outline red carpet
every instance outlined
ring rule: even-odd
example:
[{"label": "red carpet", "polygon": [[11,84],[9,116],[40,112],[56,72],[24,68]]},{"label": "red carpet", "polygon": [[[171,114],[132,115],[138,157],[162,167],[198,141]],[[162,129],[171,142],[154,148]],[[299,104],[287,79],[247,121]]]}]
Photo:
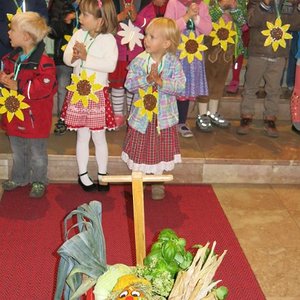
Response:
[{"label": "red carpet", "polygon": [[[108,264],[113,264],[119,262],[130,265],[134,265],[134,235],[132,214],[131,186],[114,185],[108,194],[82,192],[78,185],[64,184],[50,184],[45,199],[35,200],[28,198],[29,187],[24,187],[12,192],[5,192],[0,203],[0,285],[1,299],[44,300],[51,300],[53,296],[58,258],[56,251],[62,243],[62,221],[67,214],[81,204],[96,200],[101,201],[103,206],[103,227],[106,243]],[[147,246],[151,244],[160,230],[167,227],[171,228],[186,239],[189,247],[195,244],[204,244],[208,241],[217,241],[216,252],[220,254],[227,248],[228,251],[214,279],[223,279],[222,285],[228,286],[229,292],[228,300],[261,300],[265,298],[244,255],[223,211],[211,187],[207,185],[168,185],[166,199],[162,201],[154,201],[149,198],[150,191],[148,187],[145,192],[145,215]]]}]

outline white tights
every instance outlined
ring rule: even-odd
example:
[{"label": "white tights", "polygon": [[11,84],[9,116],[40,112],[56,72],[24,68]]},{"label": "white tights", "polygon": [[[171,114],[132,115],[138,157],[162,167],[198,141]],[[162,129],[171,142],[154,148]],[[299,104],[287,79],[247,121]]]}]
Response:
[{"label": "white tights", "polygon": [[[87,169],[89,157],[89,143],[91,135],[95,146],[95,154],[98,167],[98,173],[102,174],[106,174],[107,170],[108,158],[108,150],[105,132],[105,130],[95,131],[91,131],[86,127],[82,128],[79,128],[77,132],[76,155],[79,172],[79,174],[83,174],[83,173],[87,172]],[[87,174],[80,177],[81,180],[84,185],[90,185],[93,183]]]}]

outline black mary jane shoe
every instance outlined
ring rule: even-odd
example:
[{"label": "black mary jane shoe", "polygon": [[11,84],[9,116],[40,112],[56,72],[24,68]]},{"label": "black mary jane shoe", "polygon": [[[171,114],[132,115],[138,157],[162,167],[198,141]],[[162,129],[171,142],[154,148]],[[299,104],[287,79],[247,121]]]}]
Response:
[{"label": "black mary jane shoe", "polygon": [[[108,192],[110,189],[110,185],[109,183],[105,184],[100,184],[100,182],[98,178],[98,186],[97,184],[98,191],[104,192]],[[98,173],[98,175],[105,176],[108,174],[104,174]]]},{"label": "black mary jane shoe", "polygon": [[83,182],[82,182],[80,177],[87,174],[89,172],[84,172],[86,173],[79,174],[78,177],[78,183],[85,192],[92,192],[96,190],[97,188],[96,184],[93,183],[93,184],[86,186],[88,185],[83,184]]}]

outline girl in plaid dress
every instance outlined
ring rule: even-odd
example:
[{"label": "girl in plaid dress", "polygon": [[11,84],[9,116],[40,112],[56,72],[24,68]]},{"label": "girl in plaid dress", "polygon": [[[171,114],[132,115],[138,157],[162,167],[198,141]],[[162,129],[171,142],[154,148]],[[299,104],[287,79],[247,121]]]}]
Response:
[{"label": "girl in plaid dress", "polygon": [[[113,35],[115,33],[117,25],[117,18],[115,8],[112,0],[81,0],[79,20],[82,28],[75,32],[68,44],[64,54],[64,61],[66,65],[73,67],[72,81],[71,85],[67,86],[68,91],[62,111],[61,116],[67,126],[68,129],[77,131],[76,155],[79,170],[78,181],[84,191],[94,191],[97,187],[99,191],[109,191],[109,185],[102,182],[102,176],[106,175],[108,159],[108,150],[105,133],[106,128],[110,129],[115,127],[115,122],[109,100],[108,89],[108,73],[114,71],[118,56],[117,44]],[[98,186],[96,186],[88,175],[87,168],[89,157],[89,143],[91,136],[95,146],[95,151],[98,168]]]},{"label": "girl in plaid dress", "polygon": [[[122,157],[123,161],[126,162],[129,168],[134,171],[141,171],[147,174],[162,174],[164,170],[169,171],[173,169],[175,163],[181,162],[178,136],[177,132],[178,112],[176,101],[176,97],[184,92],[185,86],[185,76],[181,65],[175,54],[180,40],[180,33],[174,21],[166,18],[156,18],[151,21],[146,29],[146,34],[144,40],[145,51],[139,55],[131,62],[125,84],[126,88],[135,95],[130,115],[128,119],[128,129],[123,148]],[[156,200],[164,198],[164,186],[157,184],[152,186],[152,198]]]}]

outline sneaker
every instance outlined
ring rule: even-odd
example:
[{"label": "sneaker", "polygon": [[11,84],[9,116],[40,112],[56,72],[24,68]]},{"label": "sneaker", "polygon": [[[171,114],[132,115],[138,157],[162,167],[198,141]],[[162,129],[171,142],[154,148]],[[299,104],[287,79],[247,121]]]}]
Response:
[{"label": "sneaker", "polygon": [[279,137],[279,134],[276,127],[275,120],[276,119],[265,119],[264,122],[265,127],[264,128],[265,134],[270,137],[275,138]]},{"label": "sneaker", "polygon": [[211,121],[210,117],[205,114],[201,115],[198,115],[197,119],[196,120],[196,126],[201,130],[204,132],[211,132],[213,128],[212,127]]},{"label": "sneaker", "polygon": [[228,86],[227,87],[226,92],[232,94],[236,94],[238,92],[239,86],[239,82],[235,80],[232,80]]},{"label": "sneaker", "polygon": [[165,195],[165,188],[163,184],[152,184],[151,188],[152,196],[152,200],[160,200],[164,199]]},{"label": "sneaker", "polygon": [[29,197],[34,198],[40,198],[44,196],[45,190],[45,185],[43,183],[39,182],[33,182],[32,187],[30,192]]},{"label": "sneaker", "polygon": [[178,129],[178,131],[181,135],[181,136],[185,138],[192,137],[194,136],[192,132],[186,124],[178,124],[177,131]]},{"label": "sneaker", "polygon": [[252,122],[252,118],[250,117],[242,117],[240,121],[240,125],[237,129],[237,134],[242,135],[246,135],[248,134],[250,130],[250,126]]},{"label": "sneaker", "polygon": [[65,134],[67,130],[67,127],[64,121],[60,119],[59,119],[57,123],[55,124],[54,133],[55,135],[60,136]]},{"label": "sneaker", "polygon": [[224,117],[223,117],[219,114],[218,113],[212,114],[208,111],[207,114],[210,117],[212,124],[218,127],[223,128],[228,128],[230,126],[230,122],[224,119]]},{"label": "sneaker", "polygon": [[2,187],[4,191],[10,191],[14,190],[18,187],[23,186],[11,180],[7,180],[2,183]]}]

